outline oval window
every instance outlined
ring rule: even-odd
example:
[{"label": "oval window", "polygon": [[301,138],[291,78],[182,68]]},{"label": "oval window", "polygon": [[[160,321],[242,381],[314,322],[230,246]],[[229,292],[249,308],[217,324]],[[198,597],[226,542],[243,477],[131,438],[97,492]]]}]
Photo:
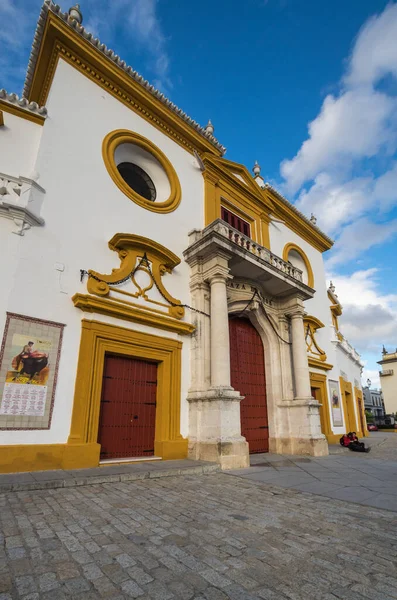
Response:
[{"label": "oval window", "polygon": [[151,201],[155,201],[156,197],[156,189],[152,180],[150,177],[142,168],[135,164],[127,162],[123,162],[117,165],[117,168],[121,176],[131,189],[144,198]]}]

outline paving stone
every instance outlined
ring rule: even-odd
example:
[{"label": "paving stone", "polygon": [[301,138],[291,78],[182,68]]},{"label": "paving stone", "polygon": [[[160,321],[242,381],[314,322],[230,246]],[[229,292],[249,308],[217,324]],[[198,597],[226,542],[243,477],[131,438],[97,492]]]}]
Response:
[{"label": "paving stone", "polygon": [[132,580],[128,580],[128,581],[122,583],[121,586],[122,591],[129,597],[136,598],[144,595],[144,591],[133,581]]}]

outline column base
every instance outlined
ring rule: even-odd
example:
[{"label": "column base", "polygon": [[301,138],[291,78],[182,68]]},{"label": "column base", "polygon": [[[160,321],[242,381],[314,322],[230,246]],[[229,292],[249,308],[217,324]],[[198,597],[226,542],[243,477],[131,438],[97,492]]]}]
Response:
[{"label": "column base", "polygon": [[201,460],[219,463],[222,469],[226,470],[244,468],[248,468],[250,465],[248,443],[243,438],[239,441],[234,440],[214,442],[209,441],[203,442],[195,441],[189,442],[188,457],[194,460]]},{"label": "column base", "polygon": [[269,441],[269,452],[279,454],[299,455],[322,456],[326,456],[329,454],[328,443],[325,437],[321,436],[322,437],[301,438],[297,437],[287,437],[271,438]]},{"label": "column base", "polygon": [[195,460],[203,460],[220,463],[222,469],[232,469],[245,468],[249,466],[249,453],[248,444],[241,434],[240,407],[241,395],[231,387],[215,387],[205,391],[190,392],[188,398],[190,406],[189,411],[189,434],[188,457]]}]

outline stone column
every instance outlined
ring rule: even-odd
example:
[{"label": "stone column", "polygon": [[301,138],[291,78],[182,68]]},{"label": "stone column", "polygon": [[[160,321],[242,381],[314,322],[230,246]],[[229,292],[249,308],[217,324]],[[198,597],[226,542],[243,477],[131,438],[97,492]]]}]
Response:
[{"label": "stone column", "polygon": [[208,390],[200,390],[197,385],[195,390],[191,389],[188,395],[189,408],[189,458],[218,462],[223,469],[243,468],[249,466],[248,444],[241,434],[240,405],[241,397],[239,391],[235,391],[230,384],[230,349],[226,282],[230,278],[228,264],[229,256],[220,250],[203,261],[202,272],[203,279],[210,287],[210,348],[211,352],[210,363],[211,367],[210,386]]},{"label": "stone column", "polygon": [[291,315],[290,313],[291,321],[292,351],[295,388],[295,398],[311,398],[311,393],[310,378],[308,364],[307,352],[304,329],[303,318],[304,313],[303,309],[297,308]]},{"label": "stone column", "polygon": [[328,443],[321,431],[319,409],[320,405],[311,395],[310,377],[303,321],[304,307],[302,300],[297,296],[286,301],[283,308],[284,314],[291,319],[291,346],[292,362],[291,367],[294,383],[294,399],[284,398],[277,404],[277,417],[280,425],[276,436],[271,440],[270,451],[285,454],[307,454],[317,456],[328,455]]},{"label": "stone column", "polygon": [[209,279],[211,294],[210,298],[211,312],[211,388],[225,387],[230,389],[230,354],[229,331],[226,282],[228,278],[227,272],[219,272]]}]

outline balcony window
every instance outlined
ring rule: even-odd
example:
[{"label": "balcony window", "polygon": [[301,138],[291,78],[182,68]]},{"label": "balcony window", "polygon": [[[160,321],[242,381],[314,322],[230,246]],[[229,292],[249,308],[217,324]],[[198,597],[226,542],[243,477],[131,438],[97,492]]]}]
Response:
[{"label": "balcony window", "polygon": [[221,206],[221,217],[223,221],[224,221],[232,227],[248,237],[251,237],[250,224],[242,219],[232,212]]}]

